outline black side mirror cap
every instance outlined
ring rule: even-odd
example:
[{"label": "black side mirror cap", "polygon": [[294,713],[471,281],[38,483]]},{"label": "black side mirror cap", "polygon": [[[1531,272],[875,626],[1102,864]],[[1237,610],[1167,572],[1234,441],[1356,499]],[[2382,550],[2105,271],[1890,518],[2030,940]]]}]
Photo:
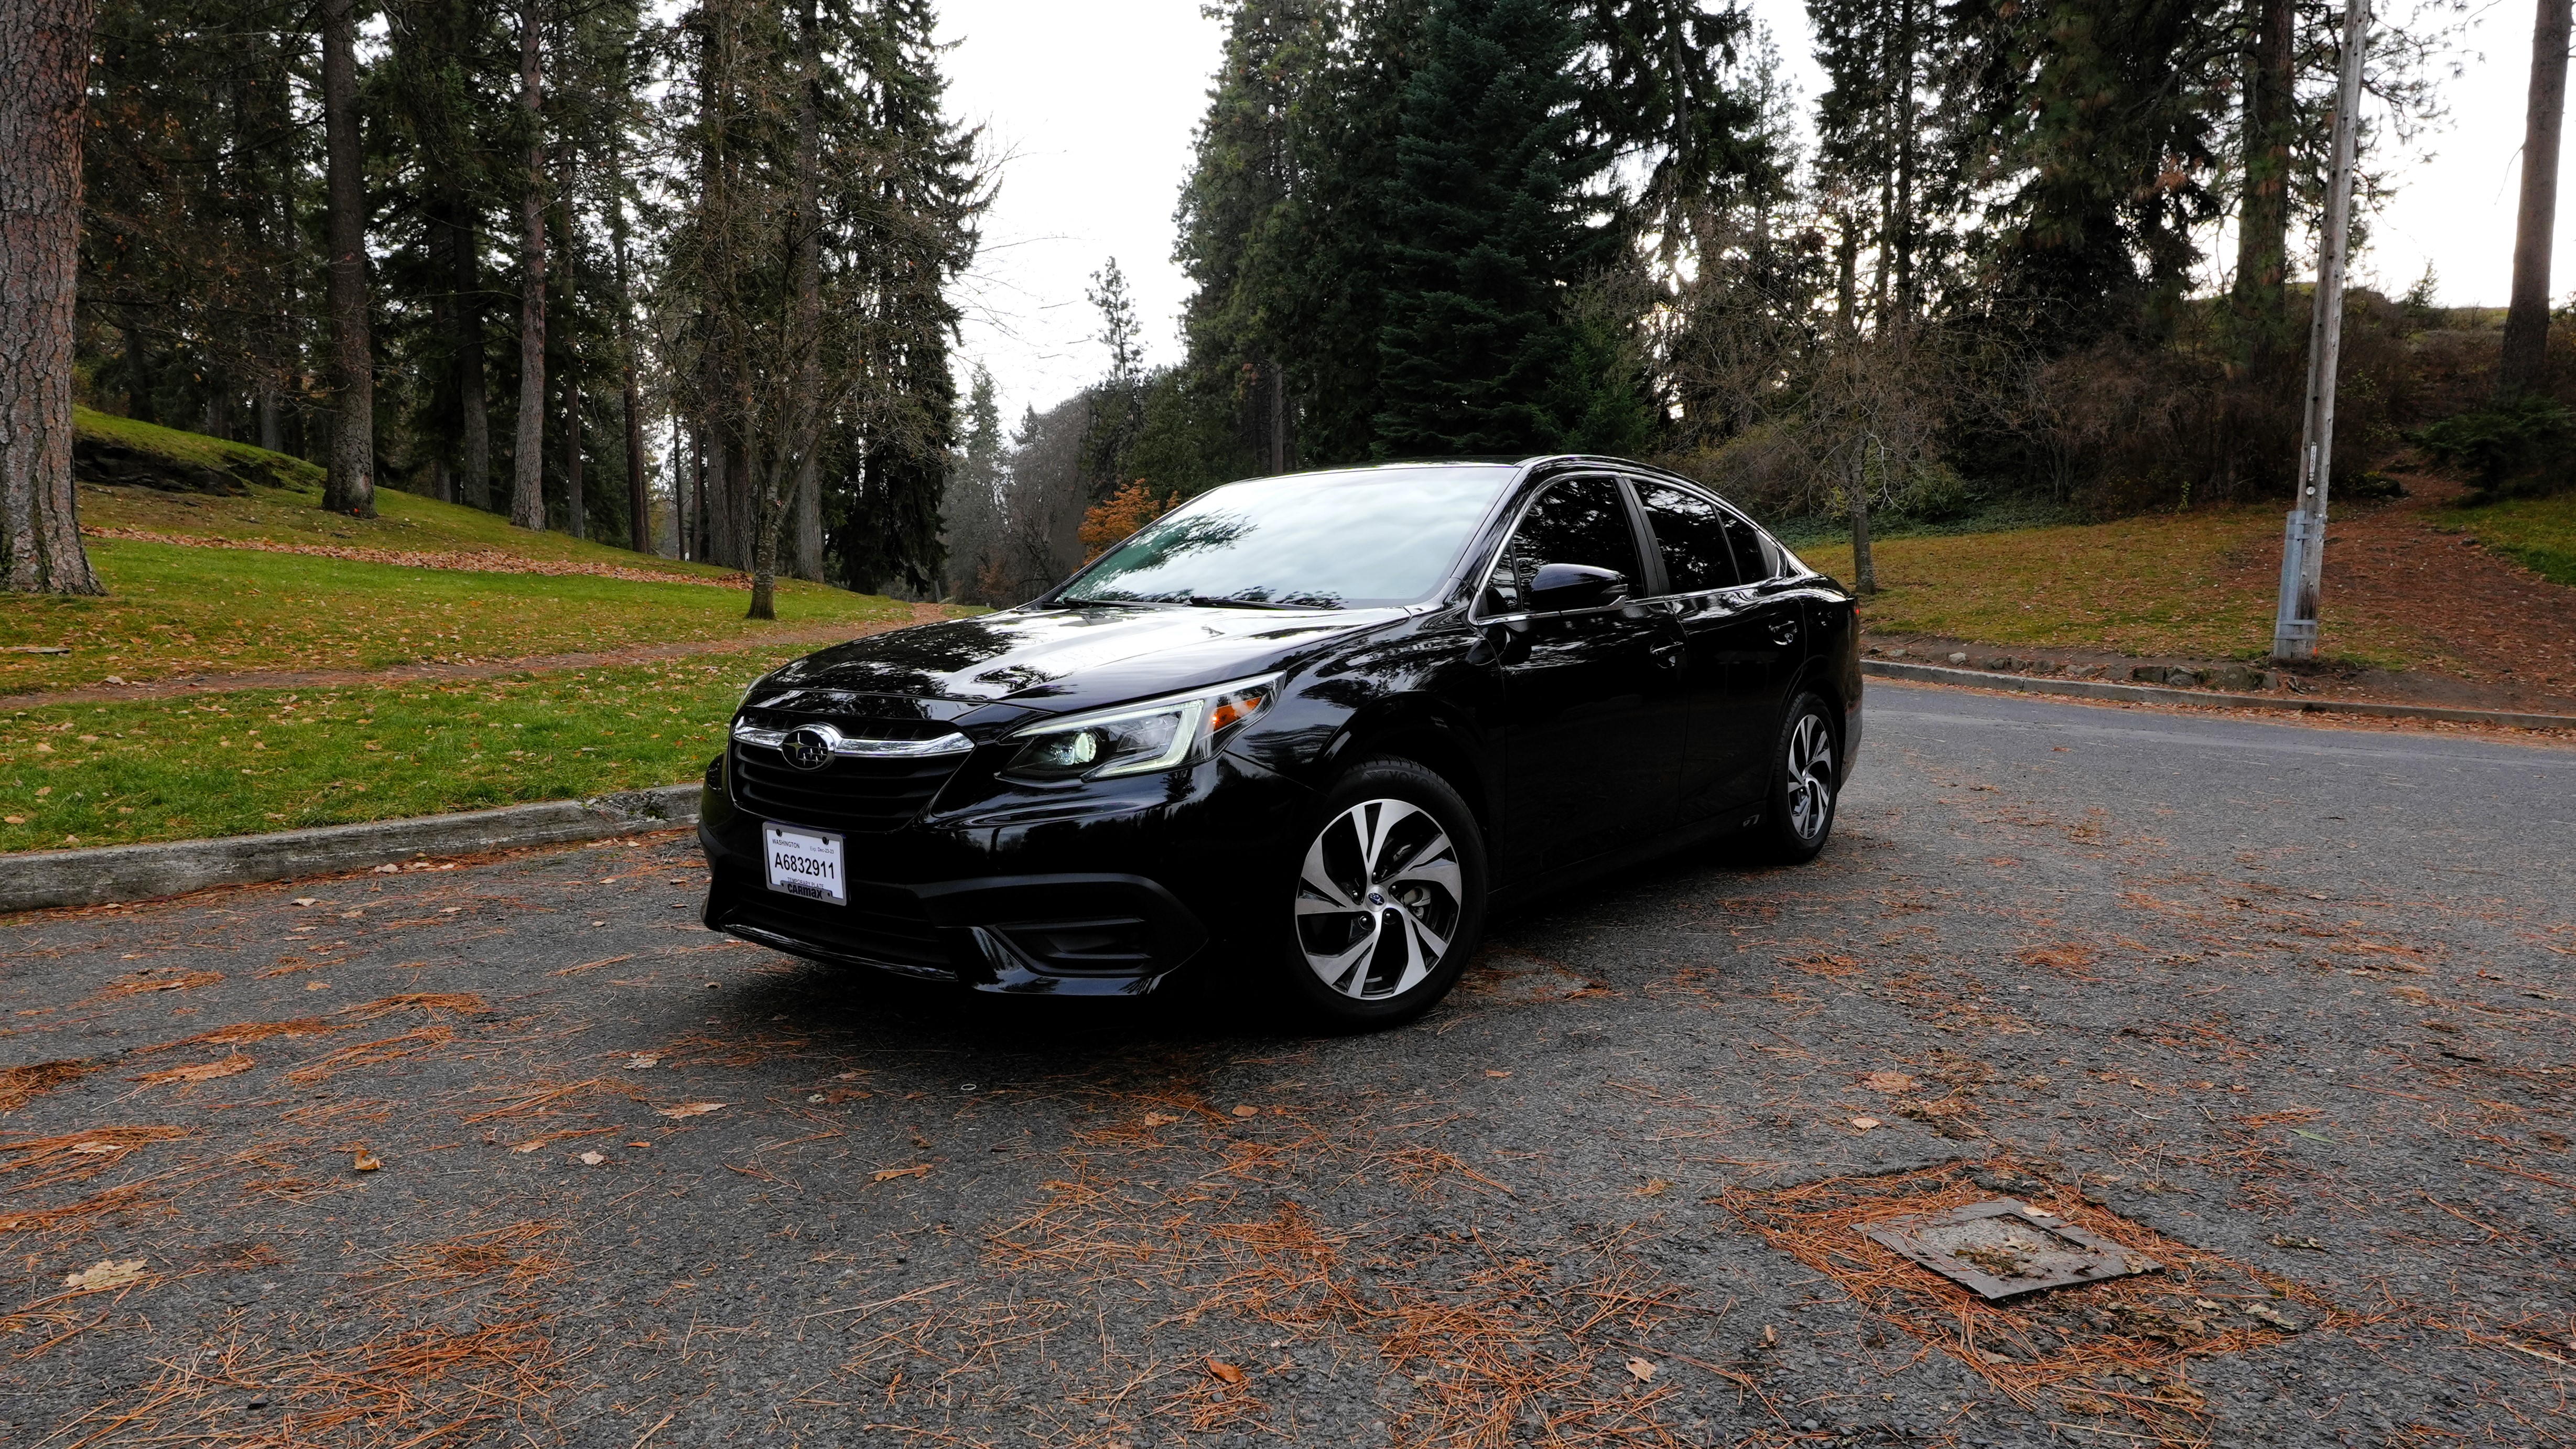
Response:
[{"label": "black side mirror cap", "polygon": [[1542,611],[1556,611],[1605,605],[1616,601],[1627,594],[1628,578],[1618,571],[1579,564],[1547,563],[1538,567],[1526,591],[1531,609]]}]

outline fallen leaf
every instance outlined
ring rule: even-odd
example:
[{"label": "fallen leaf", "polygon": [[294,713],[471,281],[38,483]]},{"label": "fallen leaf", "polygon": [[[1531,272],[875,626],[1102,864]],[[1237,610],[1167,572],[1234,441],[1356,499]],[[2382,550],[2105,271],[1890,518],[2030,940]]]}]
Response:
[{"label": "fallen leaf", "polygon": [[1657,1371],[1655,1364],[1641,1358],[1631,1357],[1625,1364],[1627,1371],[1641,1383],[1652,1381]]},{"label": "fallen leaf", "polygon": [[318,903],[317,898],[309,897],[293,897],[292,904],[301,907],[308,907]]},{"label": "fallen leaf", "polygon": [[99,1291],[130,1287],[144,1278],[145,1259],[123,1261],[103,1260],[92,1267],[66,1276],[63,1280],[65,1285],[77,1291]]},{"label": "fallen leaf", "polygon": [[577,1159],[588,1166],[599,1166],[607,1161],[606,1155],[594,1150],[580,1153]]},{"label": "fallen leaf", "polygon": [[1508,1078],[1514,1074],[1510,1071],[1504,1070],[1493,1070],[1489,1069],[1484,1072],[1485,1077],[1499,1079]]},{"label": "fallen leaf", "polygon": [[1862,1085],[1873,1091],[1890,1094],[1908,1091],[1915,1086],[1915,1078],[1903,1073],[1891,1071],[1875,1071],[1863,1076]]},{"label": "fallen leaf", "polygon": [[1880,1120],[1870,1117],[1862,1116],[1850,1119],[1851,1124],[1855,1129],[1865,1132],[1881,1126]]},{"label": "fallen leaf", "polygon": [[2248,1315],[2264,1321],[2285,1332],[2301,1332],[2302,1325],[2267,1304],[2261,1303],[2247,1303],[2242,1305],[2242,1311]]},{"label": "fallen leaf", "polygon": [[354,1155],[353,1167],[356,1172],[371,1172],[379,1170],[382,1166],[381,1160],[367,1151],[361,1150]]},{"label": "fallen leaf", "polygon": [[522,1154],[534,1151],[546,1145],[547,1138],[539,1137],[523,1142],[512,1147],[512,1152]]},{"label": "fallen leaf", "polygon": [[2321,1252],[2329,1251],[2323,1243],[2312,1237],[2300,1237],[2274,1233],[2267,1239],[2272,1246],[2288,1249],[2296,1249]]},{"label": "fallen leaf", "polygon": [[908,1177],[925,1177],[931,1168],[931,1164],[923,1163],[909,1168],[877,1170],[873,1175],[873,1180],[879,1182]]},{"label": "fallen leaf", "polygon": [[180,1067],[141,1075],[133,1080],[149,1085],[156,1085],[177,1082],[195,1083],[226,1077],[248,1071],[255,1064],[252,1058],[240,1053],[235,1053],[219,1061]]},{"label": "fallen leaf", "polygon": [[1762,1330],[1762,1342],[1767,1346],[1776,1346],[1778,1342],[1778,1336],[1775,1326],[1766,1323]]},{"label": "fallen leaf", "polygon": [[1170,1125],[1182,1119],[1177,1115],[1158,1113],[1148,1113],[1142,1120],[1144,1127],[1155,1128]]},{"label": "fallen leaf", "polygon": [[1247,1118],[1257,1116],[1260,1108],[1250,1105],[1238,1105],[1232,1109],[1232,1115],[1241,1118]]},{"label": "fallen leaf", "polygon": [[67,1151],[78,1154],[91,1155],[105,1154],[124,1150],[126,1144],[102,1141],[84,1141],[72,1145]]},{"label": "fallen leaf", "polygon": [[670,1118],[686,1118],[698,1116],[719,1110],[729,1104],[718,1102],[693,1102],[658,1110],[658,1114]]},{"label": "fallen leaf", "polygon": [[661,1057],[655,1053],[639,1053],[631,1056],[624,1066],[628,1070],[640,1070],[649,1069],[659,1065]]},{"label": "fallen leaf", "polygon": [[1206,1361],[1209,1372],[1216,1378],[1229,1385],[1241,1384],[1246,1377],[1244,1370],[1235,1365],[1211,1358]]}]

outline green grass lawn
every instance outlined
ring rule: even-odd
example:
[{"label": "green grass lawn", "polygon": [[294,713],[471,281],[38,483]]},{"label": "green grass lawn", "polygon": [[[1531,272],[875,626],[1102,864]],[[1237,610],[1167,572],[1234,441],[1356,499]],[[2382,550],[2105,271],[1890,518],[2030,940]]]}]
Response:
[{"label": "green grass lawn", "polygon": [[444,684],[296,691],[244,691],[167,700],[38,707],[0,717],[0,853],[231,835],[594,795],[695,779],[722,744],[724,727],[749,680],[802,650],[777,648],[615,668]]},{"label": "green grass lawn", "polygon": [[2449,531],[2464,532],[2558,584],[2576,585],[2576,493],[2562,493],[2553,497],[2517,499],[2477,507],[2445,509],[2433,516],[2437,526]]},{"label": "green grass lawn", "polygon": [[137,682],[173,675],[258,669],[361,669],[418,661],[495,660],[675,641],[740,639],[748,646],[783,628],[830,624],[859,625],[909,617],[910,605],[886,598],[781,581],[775,624],[744,619],[748,596],[742,590],[685,582],[650,582],[586,576],[459,572],[252,551],[92,539],[89,554],[110,591],[106,597],[0,595],[0,648],[68,648],[69,654],[0,653],[0,695],[94,683],[111,676]]},{"label": "green grass lawn", "polygon": [[[2049,526],[1980,533],[1900,537],[1873,543],[1880,593],[1862,604],[1865,625],[1873,631],[1970,639],[1996,644],[2204,658],[2257,658],[2269,652],[2274,598],[2259,579],[2250,585],[2239,563],[2279,533],[2279,510],[2258,506],[2139,516],[2100,524]],[[1839,543],[1819,540],[1797,549],[1810,564],[1849,583],[1853,555],[1846,536]]]},{"label": "green grass lawn", "polygon": [[[251,486],[248,496],[180,495],[138,486],[81,486],[78,506],[84,527],[133,529],[206,538],[424,552],[495,550],[524,557],[648,569],[681,578],[723,579],[734,570],[647,555],[559,533],[515,528],[501,515],[388,489],[376,493],[379,517],[367,521],[321,510],[322,470],[309,462],[242,444],[84,410],[76,410],[76,431],[182,461],[232,471]],[[268,486],[261,478],[292,477],[294,486]]]}]

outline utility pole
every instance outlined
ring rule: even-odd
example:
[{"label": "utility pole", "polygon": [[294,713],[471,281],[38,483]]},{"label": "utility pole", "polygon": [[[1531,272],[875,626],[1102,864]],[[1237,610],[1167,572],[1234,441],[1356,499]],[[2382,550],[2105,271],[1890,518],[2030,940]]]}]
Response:
[{"label": "utility pole", "polygon": [[2311,660],[2316,654],[2320,589],[2331,464],[2334,410],[2356,144],[2356,125],[2369,14],[2369,0],[2349,0],[2343,27],[2339,96],[2333,123],[2333,166],[2312,315],[2308,380],[2295,509],[2288,513],[2273,654],[2280,661]]}]

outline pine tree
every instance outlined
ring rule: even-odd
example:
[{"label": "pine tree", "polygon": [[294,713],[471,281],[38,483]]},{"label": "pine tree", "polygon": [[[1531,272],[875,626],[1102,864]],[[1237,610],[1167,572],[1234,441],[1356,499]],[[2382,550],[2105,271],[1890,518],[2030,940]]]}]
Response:
[{"label": "pine tree", "polygon": [[1264,304],[1275,314],[1289,389],[1303,408],[1296,425],[1299,459],[1309,466],[1346,465],[1372,456],[1381,408],[1380,345],[1387,314],[1388,252],[1402,195],[1398,143],[1405,96],[1421,51],[1422,28],[1432,0],[1355,0],[1333,34],[1309,92],[1292,111],[1293,168],[1304,188],[1289,195],[1278,252],[1284,274]]},{"label": "pine tree", "polygon": [[1299,260],[1293,232],[1293,207],[1311,180],[1303,168],[1314,159],[1297,142],[1302,115],[1320,100],[1317,89],[1328,54],[1335,7],[1323,0],[1236,0],[1229,8],[1225,53],[1196,137],[1193,173],[1182,191],[1174,256],[1195,285],[1182,322],[1193,376],[1175,382],[1181,392],[1223,391],[1231,404],[1243,472],[1282,472],[1294,465],[1299,408],[1284,361],[1292,350],[1290,290],[1298,280]]},{"label": "pine tree", "polygon": [[1374,430],[1379,456],[1511,453],[1560,449],[1574,439],[1587,402],[1570,382],[1579,344],[1564,315],[1570,290],[1610,260],[1613,233],[1589,220],[1603,200],[1588,188],[1605,167],[1606,155],[1580,138],[1573,112],[1580,98],[1573,67],[1579,36],[1561,6],[1542,0],[1438,0],[1425,24],[1421,62],[1405,88],[1397,144],[1397,172],[1385,321],[1379,340],[1383,395]]},{"label": "pine tree", "polygon": [[11,82],[0,98],[0,204],[10,214],[0,225],[0,363],[0,586],[12,591],[75,594],[104,593],[81,544],[72,476],[72,400],[79,181],[92,8],[87,0],[8,0],[0,6],[0,52],[11,56]]},{"label": "pine tree", "polygon": [[2208,180],[2215,164],[2216,120],[2234,80],[2218,62],[2232,52],[2217,31],[2225,19],[2185,0],[1982,0],[1972,24],[1980,109],[2012,183],[1993,211],[1998,304],[2023,317],[2039,336],[2064,347],[2132,329],[2153,336],[2168,328],[2199,254],[2189,229],[2217,215]]},{"label": "pine tree", "polygon": [[863,178],[824,203],[836,240],[826,251],[857,290],[865,321],[844,361],[865,387],[853,396],[823,492],[828,544],[848,585],[865,591],[896,579],[918,594],[935,593],[944,565],[939,511],[956,434],[956,402],[949,351],[961,315],[948,289],[974,256],[987,187],[976,165],[976,136],[944,118],[935,13],[927,0],[883,0],[851,32],[852,56],[862,77],[842,109],[852,154],[866,162]]}]

